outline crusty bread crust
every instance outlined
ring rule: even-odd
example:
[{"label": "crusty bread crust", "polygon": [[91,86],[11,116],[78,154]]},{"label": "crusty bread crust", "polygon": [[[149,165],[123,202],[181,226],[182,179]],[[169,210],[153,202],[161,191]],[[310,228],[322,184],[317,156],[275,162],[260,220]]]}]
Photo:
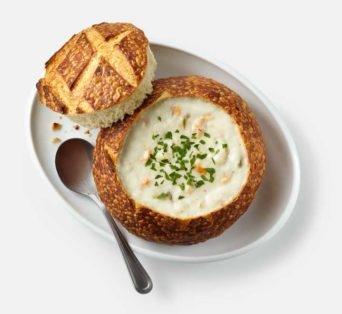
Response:
[{"label": "crusty bread crust", "polygon": [[82,113],[75,115],[68,115],[69,118],[76,123],[88,128],[99,127],[109,127],[114,122],[122,119],[127,114],[132,114],[136,108],[140,106],[147,95],[151,93],[153,88],[152,83],[154,76],[156,68],[156,62],[154,58],[153,54],[149,48],[148,50],[148,64],[143,78],[140,83],[130,97],[126,99],[119,104],[109,108],[102,110],[89,113]]},{"label": "crusty bread crust", "polygon": [[38,92],[41,102],[54,111],[72,116],[84,113],[89,113],[104,110],[120,104],[132,95],[144,77],[147,66],[148,41],[143,32],[132,24],[124,23],[101,23],[90,27],[71,37],[67,43],[49,59],[46,65],[46,72],[44,78],[40,79],[37,85]]},{"label": "crusty bread crust", "polygon": [[[245,102],[235,93],[223,85],[211,79],[196,76],[159,79],[154,82],[154,91],[136,111],[130,116],[108,128],[101,130],[98,136],[94,154],[93,174],[99,195],[113,217],[117,218],[129,231],[147,240],[170,244],[194,244],[219,235],[234,223],[248,208],[253,199],[258,188],[265,170],[265,149],[260,129],[254,116]],[[117,167],[119,160],[119,156],[127,134],[137,117],[140,111],[152,105],[161,99],[171,97],[192,97],[204,99],[222,107],[237,123],[247,150],[250,170],[247,182],[238,196],[229,204],[224,207],[203,216],[193,218],[181,219],[171,217],[157,212],[137,203],[126,193],[118,175]]]}]

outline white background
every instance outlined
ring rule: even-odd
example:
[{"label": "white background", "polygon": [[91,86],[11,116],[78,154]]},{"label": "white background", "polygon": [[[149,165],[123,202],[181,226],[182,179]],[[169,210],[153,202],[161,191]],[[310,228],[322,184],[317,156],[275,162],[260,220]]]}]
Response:
[{"label": "white background", "polygon": [[[341,277],[342,207],[338,199],[342,194],[341,178],[342,172],[341,126],[342,10],[339,1],[184,1],[109,1],[75,2],[77,1],[45,1],[1,2],[0,14],[1,46],[0,50],[1,110],[1,136],[0,165],[1,173],[0,250],[0,313],[199,313],[307,313],[311,312],[341,313]],[[140,257],[153,278],[156,287],[150,295],[138,295],[132,287],[118,250],[110,243],[77,222],[63,207],[54,193],[32,166],[25,140],[24,122],[28,96],[43,69],[43,63],[72,34],[87,26],[102,21],[130,21],[143,29],[149,38],[161,38],[188,49],[213,55],[234,67],[253,82],[275,103],[294,136],[300,155],[302,171],[301,193],[294,213],[282,231],[269,242],[251,253],[228,261],[205,264],[176,264]]]}]

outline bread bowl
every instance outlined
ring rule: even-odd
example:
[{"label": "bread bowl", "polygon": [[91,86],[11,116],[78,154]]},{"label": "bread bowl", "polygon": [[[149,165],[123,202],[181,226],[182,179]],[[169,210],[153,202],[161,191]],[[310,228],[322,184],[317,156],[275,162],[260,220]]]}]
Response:
[{"label": "bread bowl", "polygon": [[94,152],[93,174],[99,195],[113,217],[117,218],[130,232],[147,240],[169,244],[193,244],[218,236],[234,223],[249,207],[261,182],[266,164],[265,149],[260,129],[254,116],[245,102],[234,92],[216,81],[198,76],[188,76],[155,80],[153,92],[133,114],[116,123],[112,127],[100,130]]},{"label": "bread bowl", "polygon": [[52,110],[67,116],[77,123],[87,127],[108,127],[115,121],[123,118],[125,114],[131,114],[141,104],[143,100],[152,90],[152,82],[156,67],[156,62],[147,39],[142,31],[130,23],[100,23],[92,26],[71,37],[46,63],[46,74],[37,82],[37,89],[41,103],[45,105]]}]

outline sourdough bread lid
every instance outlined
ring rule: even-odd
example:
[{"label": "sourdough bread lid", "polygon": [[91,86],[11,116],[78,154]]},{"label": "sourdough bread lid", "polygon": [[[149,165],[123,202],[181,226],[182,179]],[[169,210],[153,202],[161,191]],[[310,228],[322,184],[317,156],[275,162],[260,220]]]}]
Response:
[{"label": "sourdough bread lid", "polygon": [[73,36],[63,47],[52,56],[46,64],[46,72],[44,78],[40,79],[37,85],[39,96],[42,103],[54,111],[71,116],[105,110],[121,103],[128,99],[137,89],[147,71],[149,47],[147,39],[142,31],[131,24],[125,23],[101,23],[90,27]]}]

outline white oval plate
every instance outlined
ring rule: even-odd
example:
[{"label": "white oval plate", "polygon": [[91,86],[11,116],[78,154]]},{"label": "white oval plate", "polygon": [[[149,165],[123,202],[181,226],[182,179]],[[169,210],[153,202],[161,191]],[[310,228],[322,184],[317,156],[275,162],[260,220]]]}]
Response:
[{"label": "white oval plate", "polygon": [[[134,236],[125,231],[127,237],[133,249],[137,252],[149,256],[172,261],[193,262],[206,262],[230,258],[247,252],[274,236],[286,222],[294,208],[299,190],[300,172],[298,157],[294,142],[286,126],[269,100],[249,82],[229,66],[220,64],[210,58],[205,59],[177,48],[157,43],[153,43],[151,47],[156,57],[158,64],[157,77],[164,77],[197,74],[213,78],[225,84],[242,96],[250,105],[260,123],[267,147],[267,170],[262,184],[253,203],[247,213],[222,235],[214,239],[193,246],[170,246],[151,243]],[[85,133],[85,128],[75,130],[71,121],[39,105],[35,90],[30,100],[28,140],[35,162],[58,193],[64,206],[81,222],[110,240],[115,241],[107,224],[101,213],[91,201],[68,190],[62,185],[57,176],[54,164],[54,157],[58,145],[52,143],[51,139],[58,137],[64,140],[74,137],[80,137],[89,140],[94,144],[97,132],[91,131],[90,135]],[[63,126],[61,130],[57,132],[50,129],[53,122],[60,122]]]}]

